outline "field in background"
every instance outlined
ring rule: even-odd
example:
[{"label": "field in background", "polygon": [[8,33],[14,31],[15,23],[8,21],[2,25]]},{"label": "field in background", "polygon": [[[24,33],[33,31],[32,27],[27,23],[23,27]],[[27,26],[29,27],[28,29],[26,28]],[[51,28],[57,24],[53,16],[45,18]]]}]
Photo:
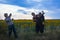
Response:
[{"label": "field in background", "polygon": [[[35,22],[32,21],[32,20],[15,20],[13,21],[15,25],[18,35],[20,35],[19,37],[22,37],[20,38],[21,40],[29,40],[30,39],[30,40],[37,40],[37,39],[41,39],[39,36],[35,36],[34,34],[35,34]],[[44,36],[46,36],[44,38],[41,38],[44,39],[46,37],[46,39],[45,40],[51,39],[51,40],[55,40],[54,38],[56,38],[56,40],[59,39],[60,35],[59,34],[60,34],[60,20],[47,20],[45,21],[45,32],[44,32],[45,33]],[[8,32],[7,30],[8,30],[7,24],[5,23],[5,21],[2,20],[0,20],[0,34],[2,34],[1,36],[3,37],[4,35],[7,35]],[[25,39],[25,37],[29,37]],[[48,38],[48,37],[51,37],[51,38]],[[52,35],[54,36],[52,37]],[[58,34],[59,36],[57,36]],[[1,39],[3,39],[2,37]],[[5,34],[3,35],[3,34]],[[31,37],[33,37],[31,38]],[[28,38],[30,38],[28,39]],[[7,33],[6,32],[7,32]],[[3,35],[3,36],[2,36]],[[13,38],[12,38],[13,39]],[[23,39],[24,38],[24,39]],[[36,38],[36,39],[35,39]]]},{"label": "field in background", "polygon": [[[15,20],[13,21],[14,23],[16,28],[22,29],[26,29],[30,28],[32,30],[36,30],[34,29],[35,27],[35,22],[34,22],[31,20]],[[56,29],[59,27],[60,27],[60,20],[46,20],[45,23],[45,28],[46,30],[51,29],[49,30],[53,29],[51,30]],[[7,24],[4,22],[6,21],[0,20],[0,27],[4,29],[7,28]]]}]

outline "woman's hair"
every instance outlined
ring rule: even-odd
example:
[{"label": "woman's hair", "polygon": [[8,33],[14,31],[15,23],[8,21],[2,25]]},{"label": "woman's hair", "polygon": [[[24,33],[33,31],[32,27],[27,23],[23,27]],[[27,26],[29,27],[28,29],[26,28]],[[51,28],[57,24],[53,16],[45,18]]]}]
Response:
[{"label": "woman's hair", "polygon": [[4,13],[5,18],[7,16],[9,15],[6,13]]},{"label": "woman's hair", "polygon": [[35,15],[35,13],[33,12],[30,14]]}]

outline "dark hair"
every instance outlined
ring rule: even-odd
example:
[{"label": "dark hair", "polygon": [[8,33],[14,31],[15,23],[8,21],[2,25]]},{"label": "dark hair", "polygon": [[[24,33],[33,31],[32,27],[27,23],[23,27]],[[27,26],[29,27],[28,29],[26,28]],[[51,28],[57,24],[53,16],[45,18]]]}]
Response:
[{"label": "dark hair", "polygon": [[35,14],[33,11],[32,14]]},{"label": "dark hair", "polygon": [[41,14],[41,12],[38,13]]},{"label": "dark hair", "polygon": [[7,15],[9,14],[5,13],[4,13],[5,18],[6,16]]},{"label": "dark hair", "polygon": [[33,12],[30,14],[35,15],[35,13]]}]

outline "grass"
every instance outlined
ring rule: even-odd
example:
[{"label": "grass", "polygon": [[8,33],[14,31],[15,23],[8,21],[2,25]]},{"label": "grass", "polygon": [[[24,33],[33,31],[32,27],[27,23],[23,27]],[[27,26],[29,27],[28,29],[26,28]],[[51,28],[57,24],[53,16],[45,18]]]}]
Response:
[{"label": "grass", "polygon": [[[43,34],[39,34],[41,33],[37,34],[35,32],[35,23],[31,20],[15,20],[14,22],[18,36],[18,40],[60,40],[60,20],[46,20],[45,23],[45,29]],[[8,35],[8,31],[7,28],[8,30],[6,23],[4,21],[0,20],[0,40],[9,40]],[[15,40],[13,33],[12,34],[10,40]]]},{"label": "grass", "polygon": [[[60,40],[60,32],[56,31],[52,32],[45,32],[42,34],[38,33],[40,34],[36,34],[35,32],[24,32],[18,33],[18,40]],[[1,34],[0,35],[0,40],[9,40],[8,37],[8,35],[4,33],[3,33]],[[14,35],[12,33],[10,40],[15,40]]]}]

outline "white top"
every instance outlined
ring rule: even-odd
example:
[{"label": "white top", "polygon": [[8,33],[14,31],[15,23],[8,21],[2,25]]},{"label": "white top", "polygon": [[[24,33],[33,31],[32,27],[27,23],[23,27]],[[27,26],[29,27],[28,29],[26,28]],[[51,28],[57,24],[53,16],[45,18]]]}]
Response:
[{"label": "white top", "polygon": [[6,17],[8,18],[5,18],[5,20],[8,25],[12,25],[13,23],[11,18],[10,17]]}]

